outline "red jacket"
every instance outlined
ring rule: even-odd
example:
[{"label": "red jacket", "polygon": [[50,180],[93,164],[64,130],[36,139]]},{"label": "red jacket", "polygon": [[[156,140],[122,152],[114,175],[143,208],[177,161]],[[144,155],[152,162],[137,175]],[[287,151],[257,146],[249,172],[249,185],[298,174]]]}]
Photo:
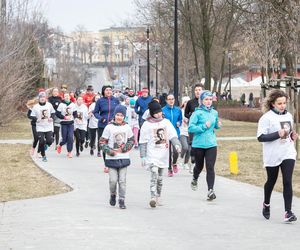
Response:
[{"label": "red jacket", "polygon": [[91,104],[95,95],[95,93],[87,93],[83,94],[83,100],[87,107],[89,107]]}]

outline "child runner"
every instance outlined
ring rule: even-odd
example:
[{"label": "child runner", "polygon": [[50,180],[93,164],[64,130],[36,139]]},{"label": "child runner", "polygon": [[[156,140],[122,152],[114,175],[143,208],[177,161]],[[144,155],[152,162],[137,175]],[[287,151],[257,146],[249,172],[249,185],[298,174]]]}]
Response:
[{"label": "child runner", "polygon": [[126,116],[126,107],[122,105],[118,105],[115,109],[114,114],[114,120],[106,126],[100,139],[100,143],[102,147],[104,153],[106,153],[105,164],[109,169],[109,176],[110,198],[110,205],[114,207],[116,203],[117,185],[119,185],[119,207],[122,209],[126,209],[125,203],[126,185],[126,178],[127,168],[130,164],[129,152],[134,144],[134,139],[132,131],[130,127],[124,120]]},{"label": "child runner", "polygon": [[191,144],[190,146],[189,140],[188,125],[189,119],[185,117],[184,118],[184,113],[186,106],[187,102],[191,99],[187,96],[186,96],[182,98],[182,103],[181,108],[183,120],[182,118],[182,124],[180,127],[180,141],[182,146],[182,150],[181,155],[180,155],[183,160],[183,168],[185,169],[189,169],[190,173],[193,173],[191,165],[189,162],[190,158]]},{"label": "child runner", "polygon": [[[89,115],[88,132],[91,134],[89,135],[90,141],[90,155],[94,155],[95,146],[96,136],[98,128],[98,119],[94,116],[93,111],[94,111],[96,102],[100,99],[100,95],[98,94],[94,96],[92,104],[89,107]],[[97,143],[97,145],[100,149],[99,143]],[[101,149],[97,150],[100,151],[100,150]]]},{"label": "child runner", "polygon": [[62,148],[63,145],[67,144],[67,156],[68,158],[72,158],[72,153],[74,137],[74,119],[77,118],[77,113],[75,110],[75,105],[70,99],[70,95],[67,93],[64,94],[64,99],[59,105],[56,112],[56,116],[61,119],[61,124],[62,140],[59,144],[57,148],[57,151],[60,155]]},{"label": "child runner", "polygon": [[83,147],[85,140],[87,131],[88,109],[86,105],[84,104],[83,97],[79,96],[77,99],[76,105],[75,106],[75,110],[77,113],[77,118],[75,118],[74,123],[75,134],[76,142],[76,155],[77,157],[80,155],[79,148],[81,152],[83,151]]},{"label": "child runner", "polygon": [[38,135],[36,129],[36,119],[32,119],[31,115],[33,106],[37,104],[38,103],[38,99],[32,99],[27,102],[26,105],[28,109],[27,116],[31,121],[32,134],[33,138],[33,142],[32,147],[30,151],[30,155],[33,156],[35,151],[35,149],[38,143]]},{"label": "child runner", "polygon": [[263,143],[263,157],[264,167],[266,168],[267,176],[267,180],[264,186],[264,200],[262,214],[266,219],[270,219],[270,201],[273,188],[277,180],[279,169],[281,169],[283,184],[283,192],[285,211],[284,221],[289,222],[296,221],[297,217],[291,212],[293,192],[292,187],[292,178],[296,156],[296,152],[294,143],[298,136],[296,132],[292,130],[293,126],[293,117],[286,109],[288,97],[286,93],[277,89],[269,93],[265,101],[263,108],[264,115],[260,119],[258,124],[257,137],[259,141]]},{"label": "child runner", "polygon": [[193,152],[195,157],[195,166],[193,172],[193,179],[191,185],[192,190],[197,190],[197,184],[198,178],[203,169],[204,163],[204,158],[206,165],[206,178],[208,189],[207,199],[212,200],[216,198],[213,188],[214,188],[215,174],[214,169],[217,153],[217,147],[216,136],[214,130],[220,128],[221,124],[218,118],[218,112],[212,108],[212,100],[213,94],[209,91],[203,91],[200,95],[199,99],[200,103],[200,107],[195,109],[195,111],[192,115],[189,123],[188,132],[193,133],[194,135],[192,143]]},{"label": "child runner", "polygon": [[144,123],[141,129],[139,144],[140,142],[140,154],[142,161],[142,166],[145,167],[151,171],[151,175],[150,192],[151,195],[150,206],[154,208],[156,205],[160,205],[160,198],[162,189],[163,173],[163,168],[168,168],[169,162],[169,153],[170,141],[174,146],[178,153],[181,151],[181,146],[175,129],[169,120],[163,118],[162,110],[160,104],[155,101],[151,101],[148,105],[150,115]]},{"label": "child runner", "polygon": [[44,92],[40,92],[38,96],[38,99],[39,103],[38,103],[32,108],[32,112],[30,116],[32,120],[36,121],[36,129],[38,137],[39,143],[39,152],[40,150],[42,157],[42,159],[45,163],[47,160],[47,158],[45,154],[45,149],[52,144],[53,140],[53,120],[55,113],[55,111],[53,107],[50,103],[46,101],[46,93]]}]

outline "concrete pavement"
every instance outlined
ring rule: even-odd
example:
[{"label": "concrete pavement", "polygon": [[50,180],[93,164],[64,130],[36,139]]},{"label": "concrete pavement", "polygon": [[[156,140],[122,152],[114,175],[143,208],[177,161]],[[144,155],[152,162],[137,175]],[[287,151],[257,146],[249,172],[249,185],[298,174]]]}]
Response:
[{"label": "concrete pavement", "polygon": [[[217,199],[212,202],[205,201],[207,191],[204,173],[200,176],[198,192],[192,191],[190,187],[191,176],[188,171],[182,170],[171,179],[164,175],[163,198],[164,206],[153,209],[149,208],[149,186],[150,178],[149,173],[140,167],[137,149],[132,151],[132,165],[128,168],[127,181],[127,196],[126,200],[127,210],[109,206],[108,175],[103,172],[103,161],[95,156],[91,158],[86,151],[78,158],[67,159],[65,150],[59,156],[51,148],[47,153],[49,161],[45,163],[38,159],[34,159],[38,165],[57,178],[75,188],[72,192],[54,196],[42,198],[1,203],[0,214],[0,249],[131,249],[269,249],[300,249],[300,241],[299,237],[300,221],[290,225],[283,223],[283,201],[282,194],[274,192],[271,203],[271,218],[268,222],[261,215],[263,192],[262,188],[226,179],[217,176],[215,188]],[[293,210],[296,215],[300,216],[300,199],[295,197]]]}]

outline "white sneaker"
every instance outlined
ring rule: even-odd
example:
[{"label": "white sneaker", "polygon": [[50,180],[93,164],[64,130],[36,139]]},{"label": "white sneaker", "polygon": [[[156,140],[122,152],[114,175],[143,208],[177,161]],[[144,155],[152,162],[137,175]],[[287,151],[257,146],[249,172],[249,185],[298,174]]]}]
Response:
[{"label": "white sneaker", "polygon": [[207,196],[207,200],[211,200],[210,201],[217,198],[216,197],[216,196],[213,190],[211,188],[208,192]]},{"label": "white sneaker", "polygon": [[163,204],[161,198],[162,197],[156,197],[156,205],[159,206],[163,206]]},{"label": "white sneaker", "polygon": [[193,167],[191,163],[187,163],[189,164],[189,173],[192,174],[193,174]]}]

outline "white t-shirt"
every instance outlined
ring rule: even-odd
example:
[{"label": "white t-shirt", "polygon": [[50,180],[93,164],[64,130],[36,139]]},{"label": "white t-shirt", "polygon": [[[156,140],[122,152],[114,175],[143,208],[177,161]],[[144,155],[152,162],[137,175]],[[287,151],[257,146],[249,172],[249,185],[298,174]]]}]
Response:
[{"label": "white t-shirt", "polygon": [[[263,157],[264,167],[274,167],[280,165],[281,162],[286,159],[296,159],[296,152],[294,144],[289,135],[284,139],[280,138],[276,140],[269,142],[263,142]],[[289,113],[283,115],[279,115],[270,110],[261,117],[258,124],[257,137],[263,134],[270,134],[278,131],[283,128],[287,130],[288,134],[292,131],[293,123],[293,116]]]},{"label": "white t-shirt", "polygon": [[90,115],[88,127],[93,129],[98,128],[98,119],[94,116],[93,112],[95,108],[96,103],[94,102],[89,106],[89,110],[88,110]]},{"label": "white t-shirt", "polygon": [[156,166],[160,168],[167,168],[169,164],[169,154],[170,140],[175,137],[178,138],[177,133],[174,127],[169,120],[163,119],[162,121],[154,123],[147,121],[144,122],[141,128],[140,137],[139,143],[147,143],[146,165],[154,164]]},{"label": "white t-shirt", "polygon": [[77,111],[77,117],[74,121],[74,128],[77,129],[83,130],[87,131],[87,127],[88,113],[88,109],[86,105],[84,104],[83,104],[79,106],[76,103],[75,107],[75,111]]},{"label": "white t-shirt", "polygon": [[150,112],[148,108],[144,113],[142,117],[143,120],[145,120],[150,116]]},{"label": "white t-shirt", "polygon": [[[70,119],[67,121],[71,121],[74,120],[73,113],[75,110],[75,104],[72,102],[71,101],[69,105],[65,104],[67,103],[61,102],[63,103],[60,103],[57,109],[57,111],[62,112],[60,113],[64,116],[70,116]],[[60,120],[63,121],[65,120]]]},{"label": "white t-shirt", "polygon": [[32,116],[33,116],[37,118],[36,127],[37,132],[53,132],[53,120],[49,121],[49,118],[51,118],[51,114],[54,113],[55,113],[55,111],[52,105],[48,102],[46,102],[45,105],[36,104],[32,109],[31,117]]},{"label": "white t-shirt", "polygon": [[180,129],[180,135],[183,135],[188,137],[189,136],[188,131],[188,125],[189,119],[184,116],[184,109],[182,109],[182,114],[183,120],[182,118],[182,123],[179,129]]},{"label": "white t-shirt", "polygon": [[[117,149],[119,148],[123,145],[127,143],[128,139],[132,137],[133,133],[129,125],[127,124],[121,126],[117,126],[113,124],[108,124],[105,128],[103,132],[102,137],[108,140],[108,146],[113,149]],[[118,153],[114,156],[110,156],[106,153],[106,159],[129,159],[129,152],[125,153]]]}]

